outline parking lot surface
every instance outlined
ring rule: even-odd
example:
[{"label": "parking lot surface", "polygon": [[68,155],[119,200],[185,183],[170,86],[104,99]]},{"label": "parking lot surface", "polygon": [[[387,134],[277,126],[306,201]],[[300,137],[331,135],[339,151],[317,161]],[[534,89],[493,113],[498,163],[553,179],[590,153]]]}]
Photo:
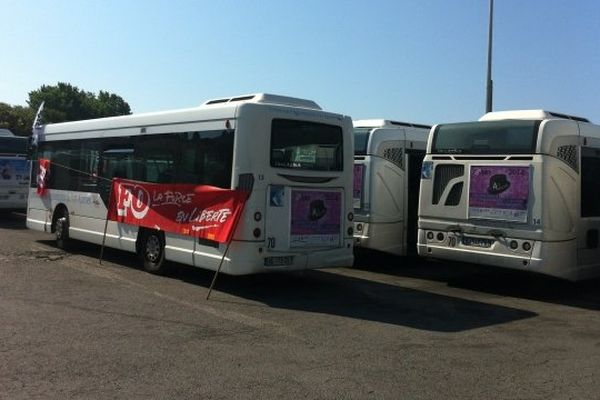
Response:
[{"label": "parking lot surface", "polygon": [[168,276],[154,276],[141,270],[135,255],[107,248],[103,265],[98,265],[99,246],[79,242],[67,253],[55,247],[51,235],[27,230],[23,214],[0,214],[0,399],[97,398],[149,399],[154,398],[251,399],[286,398],[333,399],[600,399],[600,280],[574,284],[541,276],[487,267],[362,254],[355,267],[293,273],[269,274],[241,277],[220,276],[209,301],[205,300],[213,272],[175,264]]}]

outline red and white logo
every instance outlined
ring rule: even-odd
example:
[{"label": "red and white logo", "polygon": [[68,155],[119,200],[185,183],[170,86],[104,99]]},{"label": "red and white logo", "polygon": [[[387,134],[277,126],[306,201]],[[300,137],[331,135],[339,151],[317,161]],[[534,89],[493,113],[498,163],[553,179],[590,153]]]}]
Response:
[{"label": "red and white logo", "polygon": [[36,178],[37,184],[37,195],[42,196],[47,192],[47,183],[50,170],[50,160],[46,159],[39,159],[39,163],[38,174]]},{"label": "red and white logo", "polygon": [[139,185],[124,183],[119,183],[117,186],[117,204],[116,202],[117,210],[117,215],[120,217],[128,217],[128,211],[130,211],[133,217],[137,219],[143,219],[149,211],[150,196],[147,190],[143,187]]}]

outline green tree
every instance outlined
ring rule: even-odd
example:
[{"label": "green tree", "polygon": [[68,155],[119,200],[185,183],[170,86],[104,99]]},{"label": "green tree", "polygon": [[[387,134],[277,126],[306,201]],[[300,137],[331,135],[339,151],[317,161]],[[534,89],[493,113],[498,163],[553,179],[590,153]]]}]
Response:
[{"label": "green tree", "polygon": [[30,135],[34,116],[34,113],[32,109],[28,107],[18,106],[12,106],[8,104],[0,102],[0,128],[8,129],[17,135],[24,136]]},{"label": "green tree", "polygon": [[35,114],[40,104],[44,101],[43,123],[53,123],[105,117],[131,114],[130,106],[121,96],[100,90],[97,96],[93,93],[82,90],[68,83],[60,82],[56,85],[45,85],[29,93],[28,106],[14,106],[0,102],[0,128],[8,129],[17,135],[30,136]]},{"label": "green tree", "polygon": [[55,86],[45,85],[29,93],[29,97],[28,104],[31,109],[37,110],[40,104],[44,101],[44,123],[53,123],[131,114],[130,105],[119,96],[105,91],[100,91],[97,97],[94,93],[82,90],[68,83],[60,82]]},{"label": "green tree", "polygon": [[100,90],[96,102],[96,109],[97,115],[103,117],[123,115],[131,114],[130,106],[124,99],[117,95],[104,91]]}]

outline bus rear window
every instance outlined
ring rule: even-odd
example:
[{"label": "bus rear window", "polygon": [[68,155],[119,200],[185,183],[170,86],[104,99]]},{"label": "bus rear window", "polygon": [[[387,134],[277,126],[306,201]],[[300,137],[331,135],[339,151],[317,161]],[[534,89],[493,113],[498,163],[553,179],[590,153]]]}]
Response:
[{"label": "bus rear window", "polygon": [[363,128],[355,128],[354,131],[354,155],[367,155],[367,148],[369,136],[371,129]]},{"label": "bus rear window", "polygon": [[531,154],[535,153],[539,125],[541,121],[513,120],[504,120],[502,121],[485,121],[440,125],[435,129],[431,152],[437,154]]},{"label": "bus rear window", "polygon": [[7,154],[11,155],[22,154],[27,154],[27,146],[28,142],[27,138],[23,137],[2,137],[0,140],[0,154]]},{"label": "bus rear window", "polygon": [[342,127],[331,125],[297,120],[275,119],[272,121],[271,138],[270,166],[280,168],[326,171],[343,171],[342,161],[343,157]]}]

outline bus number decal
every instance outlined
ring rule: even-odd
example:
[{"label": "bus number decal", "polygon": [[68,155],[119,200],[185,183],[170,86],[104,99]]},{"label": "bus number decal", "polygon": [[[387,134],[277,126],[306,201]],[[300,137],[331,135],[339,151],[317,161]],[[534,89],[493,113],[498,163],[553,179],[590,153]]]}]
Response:
[{"label": "bus number decal", "polygon": [[276,238],[274,237],[268,237],[267,240],[267,248],[271,249],[276,247]]}]

